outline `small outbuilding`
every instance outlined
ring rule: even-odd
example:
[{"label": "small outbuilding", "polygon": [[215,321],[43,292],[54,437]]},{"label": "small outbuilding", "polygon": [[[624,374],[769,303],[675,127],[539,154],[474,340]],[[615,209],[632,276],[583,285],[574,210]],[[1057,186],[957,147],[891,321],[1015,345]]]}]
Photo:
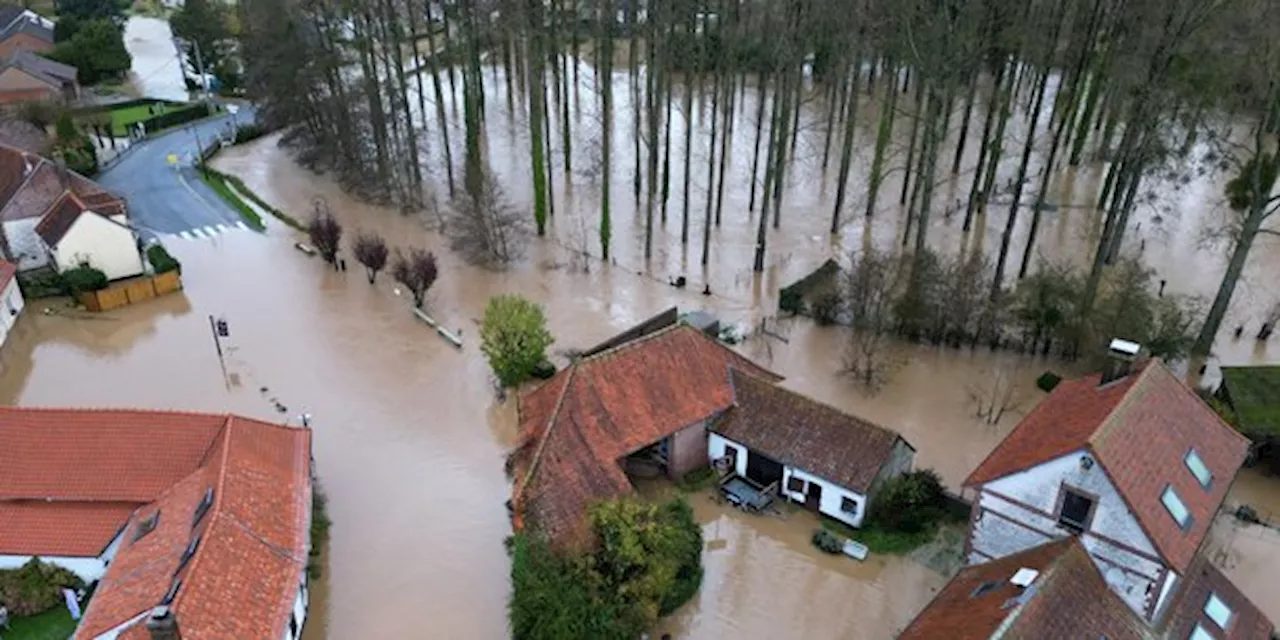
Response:
[{"label": "small outbuilding", "polygon": [[734,405],[710,425],[708,452],[711,461],[763,487],[778,483],[779,495],[804,505],[809,509],[855,527],[862,526],[870,501],[881,482],[911,470],[915,449],[896,432],[858,418],[767,381],[733,370],[730,375],[734,394]]}]

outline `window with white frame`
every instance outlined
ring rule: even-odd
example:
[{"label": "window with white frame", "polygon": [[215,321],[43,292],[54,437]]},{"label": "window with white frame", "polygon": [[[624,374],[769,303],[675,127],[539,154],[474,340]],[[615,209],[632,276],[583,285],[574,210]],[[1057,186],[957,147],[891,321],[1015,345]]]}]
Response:
[{"label": "window with white frame", "polygon": [[1216,640],[1211,634],[1204,629],[1202,625],[1197,624],[1189,637],[1189,640]]},{"label": "window with white frame", "polygon": [[1168,512],[1178,525],[1184,530],[1188,529],[1192,521],[1191,515],[1188,509],[1174,488],[1171,486],[1167,486],[1161,498],[1162,503]]}]

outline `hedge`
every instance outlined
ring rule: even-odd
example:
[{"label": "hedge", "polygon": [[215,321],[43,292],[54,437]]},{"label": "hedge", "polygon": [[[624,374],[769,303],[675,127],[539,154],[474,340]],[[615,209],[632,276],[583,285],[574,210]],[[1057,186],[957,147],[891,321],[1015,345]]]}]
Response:
[{"label": "hedge", "polygon": [[43,562],[38,557],[34,557],[20,568],[11,570],[0,570],[0,601],[14,616],[25,617],[43,612],[63,602],[62,588],[80,589],[84,586],[83,581],[73,573],[61,567]]},{"label": "hedge", "polygon": [[181,274],[181,266],[180,262],[171,256],[167,251],[163,245],[155,244],[146,250],[146,256],[149,262],[157,274],[165,273],[171,271],[177,271]]},{"label": "hedge", "polygon": [[180,125],[210,116],[215,112],[208,103],[198,103],[185,108],[166,112],[140,121],[145,131],[149,133]]}]

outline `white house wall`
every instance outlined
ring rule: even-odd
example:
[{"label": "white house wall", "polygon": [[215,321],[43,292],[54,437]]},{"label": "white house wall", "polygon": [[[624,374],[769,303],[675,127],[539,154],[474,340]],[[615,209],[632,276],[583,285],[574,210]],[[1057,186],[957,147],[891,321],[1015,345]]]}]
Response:
[{"label": "white house wall", "polygon": [[[143,271],[142,261],[133,232],[119,223],[110,221],[100,216],[87,213],[79,216],[56,246],[50,248],[55,258],[59,271],[77,267],[82,261],[86,261],[93,267],[103,272],[110,281],[140,275]],[[123,216],[116,217],[123,223]]]},{"label": "white house wall", "polygon": [[746,473],[748,448],[744,445],[730,440],[714,432],[708,432],[708,459],[713,462],[716,460],[725,456],[727,452],[726,445],[730,445],[736,447],[739,453],[736,459],[736,467],[734,470],[735,474],[745,477]]},{"label": "white house wall", "polygon": [[[61,567],[75,574],[87,583],[93,582],[101,578],[106,572],[107,562],[104,558],[45,556],[38,557],[43,562]],[[34,557],[29,555],[0,555],[0,570],[20,568]]]},{"label": "white house wall", "polygon": [[[864,519],[867,501],[864,495],[847,489],[841,486],[796,468],[784,465],[781,493],[787,497],[799,503],[805,503],[805,493],[794,492],[787,489],[791,477],[796,477],[808,483],[814,483],[822,486],[822,493],[819,502],[819,512],[855,527],[860,527]],[[842,498],[846,497],[856,501],[857,509],[852,514],[841,510]]]},{"label": "white house wall", "polygon": [[17,280],[13,277],[0,294],[0,347],[5,343],[10,332],[20,316],[24,308],[24,301]]},{"label": "white house wall", "polygon": [[287,624],[280,640],[297,640],[301,635],[307,615],[307,611],[309,604],[309,594],[304,578],[304,582],[300,586],[291,611],[292,619],[297,622],[292,628]]},{"label": "white house wall", "polygon": [[1080,538],[1107,582],[1139,615],[1145,615],[1152,598],[1157,596],[1164,579],[1164,567],[1151,543],[1102,468],[1096,462],[1087,470],[1079,463],[1085,452],[1081,450],[988,483],[982,487],[971,530],[970,560],[1000,558],[1054,539],[1060,539],[1071,534],[1070,530],[1058,524],[1056,517],[1062,484],[1096,496],[1090,527]]},{"label": "white house wall", "polygon": [[3,223],[4,232],[8,241],[10,255],[9,260],[17,265],[19,272],[43,267],[49,264],[48,254],[42,241],[34,230],[40,218],[32,217],[23,219],[7,221]]}]

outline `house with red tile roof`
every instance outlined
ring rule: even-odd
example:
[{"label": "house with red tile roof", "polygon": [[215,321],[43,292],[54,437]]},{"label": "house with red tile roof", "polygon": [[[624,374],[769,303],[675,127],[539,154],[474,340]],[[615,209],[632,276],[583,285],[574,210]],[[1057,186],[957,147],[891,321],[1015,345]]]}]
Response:
[{"label": "house with red tile roof", "polygon": [[[966,479],[963,490],[974,499],[965,551],[969,564],[991,563],[1054,541],[1077,537],[1107,585],[1138,617],[1154,628],[1164,623],[1206,572],[1216,571],[1201,557],[1201,548],[1249,447],[1248,441],[1228,425],[1159,360],[1136,361],[1137,345],[1120,341],[1113,343],[1113,361],[1103,373],[1063,382],[1032,410]],[[1235,588],[1214,590],[1215,612],[1227,622],[1219,628],[1230,631],[1234,620],[1262,615]]]},{"label": "house with red tile roof", "polygon": [[17,266],[12,263],[0,259],[0,348],[3,346],[16,323],[25,306],[24,299],[16,279]]},{"label": "house with red tile roof", "polygon": [[20,566],[34,556],[70,570],[97,587],[74,636],[79,639],[216,638],[297,638],[305,620],[308,598],[306,567],[309,553],[312,490],[310,430],[227,415],[131,410],[40,409],[0,407],[0,569]]},{"label": "house with red tile roof", "polygon": [[60,271],[87,263],[103,272],[110,281],[142,274],[144,268],[136,234],[131,227],[125,202],[96,183],[46,158],[0,143],[0,258],[15,262],[20,272],[50,266]]},{"label": "house with red tile roof", "polygon": [[[742,448],[731,467],[763,484],[771,482],[796,488],[788,495],[826,513],[860,519],[866,495],[837,490],[841,482],[864,489],[878,477],[909,467],[911,448],[894,433],[847,416],[777,386],[782,377],[759,366],[693,326],[672,320],[675,324],[645,323],[646,330],[624,332],[631,339],[610,341],[608,347],[578,359],[537,388],[519,397],[519,443],[508,462],[514,481],[511,504],[513,525],[518,531],[530,526],[563,547],[590,544],[586,515],[591,504],[634,492],[626,470],[638,459],[655,463],[673,479],[727,457],[732,446]],[[851,496],[858,504],[850,505],[843,499]]]}]

